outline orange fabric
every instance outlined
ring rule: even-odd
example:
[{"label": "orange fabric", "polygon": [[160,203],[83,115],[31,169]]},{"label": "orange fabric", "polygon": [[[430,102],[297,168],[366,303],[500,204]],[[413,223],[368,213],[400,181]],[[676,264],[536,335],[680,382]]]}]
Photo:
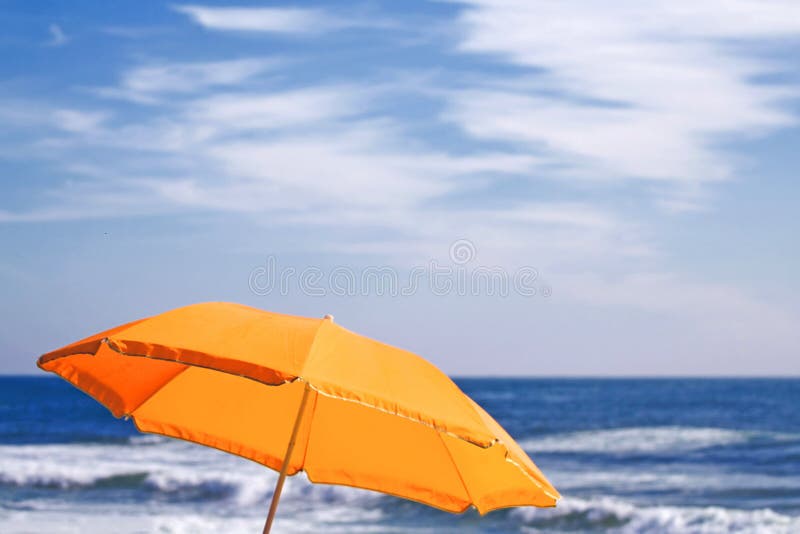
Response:
[{"label": "orange fabric", "polygon": [[236,304],[208,303],[181,308],[97,334],[40,357],[39,367],[60,375],[108,407],[115,416],[131,416],[141,431],[173,436],[230,452],[279,470],[305,386],[312,388],[288,470],[289,475],[304,470],[311,481],[362,487],[422,502],[448,511],[459,512],[473,504],[481,513],[498,508],[523,505],[553,506],[560,495],[507,433],[444,374],[419,356],[348,331],[330,321],[275,314]]}]

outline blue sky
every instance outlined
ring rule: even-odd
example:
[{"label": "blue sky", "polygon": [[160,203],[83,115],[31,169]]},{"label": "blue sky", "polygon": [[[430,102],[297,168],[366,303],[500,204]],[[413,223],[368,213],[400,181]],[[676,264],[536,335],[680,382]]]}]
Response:
[{"label": "blue sky", "polygon": [[[0,36],[0,299],[0,372],[32,372],[35,355],[114,324],[193,302],[224,299],[288,313],[320,316],[330,312],[349,328],[419,352],[453,374],[586,375],[798,374],[800,338],[798,223],[800,5],[791,1],[594,2],[482,1],[457,2],[250,4],[102,2],[6,2]],[[527,266],[537,269],[537,295],[439,294],[424,286],[411,295],[309,295],[297,286],[263,295],[251,288],[252,274],[270,258],[281,268],[333,270],[389,267],[401,277],[431,261],[471,270],[488,266],[512,274]],[[450,247],[461,240],[471,246],[469,262],[454,265]]]}]

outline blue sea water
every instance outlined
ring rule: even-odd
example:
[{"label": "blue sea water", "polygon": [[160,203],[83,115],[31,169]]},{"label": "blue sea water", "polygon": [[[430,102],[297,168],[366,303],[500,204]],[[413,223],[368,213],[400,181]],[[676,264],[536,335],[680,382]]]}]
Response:
[{"label": "blue sea water", "polygon": [[[461,379],[458,383],[515,437],[564,496],[556,509],[521,508],[494,512],[483,517],[472,511],[453,516],[410,502],[351,488],[311,485],[300,475],[288,480],[275,525],[280,532],[800,532],[800,379]],[[249,461],[189,443],[137,433],[132,423],[115,419],[104,408],[62,380],[49,377],[0,377],[0,532],[260,532],[276,474]]]}]

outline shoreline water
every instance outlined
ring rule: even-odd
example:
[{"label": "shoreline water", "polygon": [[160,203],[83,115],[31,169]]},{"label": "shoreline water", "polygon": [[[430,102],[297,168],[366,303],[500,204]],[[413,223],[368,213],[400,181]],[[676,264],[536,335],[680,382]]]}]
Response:
[{"label": "shoreline water", "polygon": [[[368,491],[308,484],[302,475],[289,480],[283,500],[282,531],[393,532],[797,532],[800,528],[800,418],[795,409],[800,403],[800,380],[684,379],[528,379],[460,378],[459,385],[503,424],[565,496],[556,509],[521,508],[492,513],[482,518],[472,511],[456,516]],[[114,419],[103,407],[56,377],[0,377],[0,519],[6,532],[41,530],[64,532],[79,527],[101,532],[106,524],[121,532],[209,532],[222,528],[233,532],[258,530],[263,519],[276,474],[257,464],[200,446],[136,432],[131,423]]]}]

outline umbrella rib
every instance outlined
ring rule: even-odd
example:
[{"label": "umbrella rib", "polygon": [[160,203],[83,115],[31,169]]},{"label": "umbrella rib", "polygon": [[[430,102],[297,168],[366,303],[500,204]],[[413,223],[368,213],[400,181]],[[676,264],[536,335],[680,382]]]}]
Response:
[{"label": "umbrella rib", "polygon": [[[441,474],[430,481],[400,467],[399,474],[379,468],[381,457],[375,455],[376,467],[363,470],[342,461],[351,457],[341,454],[323,454],[317,467],[313,455],[308,467],[326,483],[365,488],[412,500],[454,513],[474,508],[481,514],[508,506],[554,506],[561,497],[523,450],[483,408],[468,396],[436,366],[416,354],[359,335],[335,324],[331,315],[321,320],[268,313],[244,306],[222,303],[207,303],[187,307],[112,328],[41,356],[36,365],[61,377],[126,419],[132,419],[138,430],[212,447],[280,471],[264,529],[269,532],[285,481],[293,464],[296,472],[305,471],[308,453],[328,446],[328,433],[346,439],[340,446],[352,449],[353,429],[382,430],[393,443],[398,439],[393,433],[406,430],[410,439],[395,445],[409,448],[396,456],[401,460],[424,444],[413,439],[435,432],[458,479],[447,473],[443,456],[439,460]],[[273,395],[221,375],[250,380],[271,387],[302,381],[303,391],[282,461],[277,457],[284,438],[261,440],[269,429],[261,430],[260,413],[254,413],[255,421],[227,422],[250,399],[257,408],[292,410],[297,398],[294,385]],[[317,407],[321,407],[320,440],[310,449]],[[237,403],[216,408],[214,395],[233,398]],[[199,367],[197,375],[181,376],[190,367]],[[420,471],[429,471],[433,465],[419,464]],[[204,368],[221,376],[202,374]],[[147,320],[141,328],[130,327]],[[434,441],[427,443],[435,454]],[[194,383],[194,376],[206,378]],[[353,407],[339,406],[338,400]],[[345,465],[334,468],[334,461]],[[458,493],[458,482],[465,493]],[[355,455],[353,461],[365,462]]]},{"label": "umbrella rib", "polygon": [[[334,399],[357,404],[390,415],[409,420],[415,423],[423,425],[432,429],[439,433],[445,434],[479,447],[486,450],[501,441],[498,438],[494,437],[486,443],[471,439],[465,435],[462,435],[417,417],[407,415],[398,411],[394,411],[356,399],[346,397],[325,391],[319,387],[307,381],[310,387],[319,394],[326,397]],[[299,379],[306,380],[301,377]]]},{"label": "umbrella rib", "polygon": [[138,357],[182,364],[187,366],[203,368],[232,375],[251,380],[270,387],[279,386],[299,380],[303,380],[314,390],[319,394],[331,398],[354,403],[388,414],[406,419],[429,427],[439,432],[449,435],[485,449],[490,447],[499,441],[496,437],[488,441],[483,442],[449,430],[419,418],[359,400],[346,397],[325,391],[310,382],[307,378],[300,376],[278,383],[270,383],[248,375],[229,371],[182,360],[161,357],[152,355],[122,351],[107,339],[103,340],[108,347],[122,356],[133,357]]},{"label": "umbrella rib", "polygon": [[131,417],[135,411],[141,407],[166,386],[184,372],[191,367],[188,365],[184,365],[184,368],[179,371],[175,374],[168,380],[163,383],[156,388],[149,394],[140,402],[138,403],[136,407],[130,410],[125,414],[123,414],[123,417]]},{"label": "umbrella rib", "polygon": [[454,459],[450,450],[443,438],[441,433],[437,431],[437,435],[448,456],[459,479],[471,504],[477,507],[477,505],[467,486],[467,485]]},{"label": "umbrella rib", "polygon": [[554,495],[544,487],[542,483],[533,476],[518,462],[512,458],[510,452],[506,446],[506,451],[504,460],[509,463],[510,463],[520,470],[522,474],[532,482],[546,495],[552,498],[556,501],[560,500],[560,496]]},{"label": "umbrella rib", "polygon": [[[127,352],[120,349],[106,337],[103,341],[108,347],[119,355],[127,357],[144,358],[154,360],[180,364],[191,367],[196,367],[206,369],[231,375],[254,381],[260,384],[271,387],[280,386],[291,383],[301,378],[296,376],[276,383],[265,381],[256,377],[244,374],[184,360],[163,357],[155,355]],[[73,353],[59,357],[66,357],[85,353]]]}]

